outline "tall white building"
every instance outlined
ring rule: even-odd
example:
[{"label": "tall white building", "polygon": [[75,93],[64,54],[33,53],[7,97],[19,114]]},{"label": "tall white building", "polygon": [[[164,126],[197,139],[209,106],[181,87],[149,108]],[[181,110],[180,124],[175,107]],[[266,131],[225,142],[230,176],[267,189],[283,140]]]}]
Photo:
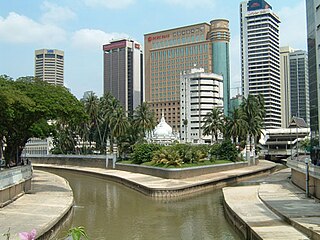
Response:
[{"label": "tall white building", "polygon": [[280,68],[281,90],[281,97],[282,107],[281,112],[282,122],[281,127],[286,129],[289,125],[291,119],[290,102],[291,98],[290,97],[290,53],[294,52],[294,49],[288,46],[284,47],[280,47]]},{"label": "tall white building", "polygon": [[54,85],[59,85],[63,86],[64,84],[64,52],[60,50],[54,49],[42,49],[38,50],[35,50],[35,77]]},{"label": "tall white building", "polygon": [[205,122],[204,119],[207,113],[211,111],[214,108],[219,108],[223,109],[223,77],[220,75],[212,73],[205,73],[203,68],[198,69],[192,69],[187,73],[180,76],[180,114],[181,112],[180,130],[181,142],[200,143],[211,143],[211,136],[204,136],[202,128]]},{"label": "tall white building", "polygon": [[280,64],[279,41],[279,26],[280,20],[278,16],[272,11],[272,7],[264,0],[251,0],[241,2],[240,6],[241,26],[241,51],[242,73],[242,92],[244,97],[247,97],[249,94],[256,95],[260,94],[264,97],[266,114],[264,121],[266,128],[277,128],[281,127],[281,104],[280,81]]},{"label": "tall white building", "polygon": [[133,110],[143,102],[143,55],[140,43],[131,40],[123,39],[122,40],[114,41],[103,46],[104,58],[104,93],[110,92],[113,96],[119,100],[125,111],[133,112]]}]

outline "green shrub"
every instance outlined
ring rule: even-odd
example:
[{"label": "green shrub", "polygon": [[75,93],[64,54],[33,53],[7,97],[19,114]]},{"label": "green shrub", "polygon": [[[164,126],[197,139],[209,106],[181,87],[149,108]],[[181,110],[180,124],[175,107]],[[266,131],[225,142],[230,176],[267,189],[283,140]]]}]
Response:
[{"label": "green shrub", "polygon": [[130,158],[134,164],[141,164],[146,162],[150,162],[152,159],[154,152],[160,149],[161,147],[161,145],[157,144],[138,144],[133,147],[133,152],[130,156]]},{"label": "green shrub", "polygon": [[183,161],[181,157],[178,152],[173,149],[175,148],[169,147],[164,147],[155,152],[152,160],[153,164],[159,166],[165,166],[167,167],[172,166],[176,166],[180,167],[183,163]]},{"label": "green shrub", "polygon": [[214,144],[209,151],[210,155],[210,160],[214,162],[214,161],[219,160],[226,160],[236,162],[238,159],[238,154],[239,152],[234,144],[229,140],[225,140],[220,144]]}]

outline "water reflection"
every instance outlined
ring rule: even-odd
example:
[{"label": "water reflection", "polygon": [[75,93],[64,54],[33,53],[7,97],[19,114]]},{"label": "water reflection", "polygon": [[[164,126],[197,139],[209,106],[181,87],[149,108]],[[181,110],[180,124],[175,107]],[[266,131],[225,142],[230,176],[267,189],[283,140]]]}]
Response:
[{"label": "water reflection", "polygon": [[[181,240],[240,239],[234,231],[225,220],[221,200],[222,197],[221,190],[217,190],[199,195],[191,198],[172,201],[157,201],[140,193],[119,184],[111,182],[105,180],[84,175],[61,170],[55,171],[51,171],[67,179],[74,191],[75,203],[74,214],[72,222],[72,226],[84,226],[92,240],[108,239],[109,240],[151,240],[155,239],[174,240]],[[63,229],[58,237],[63,237],[68,229]]]}]

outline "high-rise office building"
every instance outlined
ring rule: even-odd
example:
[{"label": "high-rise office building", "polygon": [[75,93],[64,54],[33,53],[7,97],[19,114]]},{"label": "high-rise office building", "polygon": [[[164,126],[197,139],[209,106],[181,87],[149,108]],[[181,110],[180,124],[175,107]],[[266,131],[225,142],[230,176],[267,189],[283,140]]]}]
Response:
[{"label": "high-rise office building", "polygon": [[212,73],[205,73],[203,68],[199,69],[192,69],[185,74],[181,75],[180,82],[180,113],[181,111],[180,136],[182,142],[199,143],[211,143],[212,136],[203,136],[203,126],[205,123],[204,117],[214,108],[219,108],[223,109],[223,77],[220,75]]},{"label": "high-rise office building", "polygon": [[289,125],[291,121],[291,116],[292,116],[290,107],[291,103],[290,92],[290,53],[294,51],[294,49],[288,46],[284,47],[280,47],[280,70],[281,92],[281,101],[282,105],[281,112],[281,127],[286,129]]},{"label": "high-rise office building", "polygon": [[113,41],[103,46],[104,58],[104,93],[110,92],[113,96],[119,100],[125,111],[132,113],[135,108],[143,102],[143,55],[141,45],[136,41],[125,39]]},{"label": "high-rise office building", "polygon": [[265,116],[264,123],[266,128],[276,128],[281,127],[281,104],[280,79],[279,25],[281,19],[272,11],[272,7],[264,0],[251,0],[249,1],[245,1],[240,4],[241,28],[241,51],[242,73],[242,88],[243,96],[246,97],[250,94],[255,95],[261,94],[264,98],[266,115]]},{"label": "high-rise office building", "polygon": [[289,47],[280,47],[281,77],[281,86],[282,108],[282,127],[287,128],[291,121],[292,117],[296,117],[303,118],[309,127],[309,117],[310,119],[309,110],[309,92],[308,61],[308,57],[306,51],[300,50],[295,50]]},{"label": "high-rise office building", "polygon": [[55,85],[59,85],[63,86],[64,84],[64,52],[60,50],[54,49],[41,49],[35,51],[35,77],[39,79]]},{"label": "high-rise office building", "polygon": [[303,118],[309,127],[310,112],[309,105],[309,89],[308,66],[308,57],[306,51],[301,50],[297,50],[289,54],[290,62],[290,95],[291,101],[290,99],[291,116],[296,117]]},{"label": "high-rise office building", "polygon": [[320,127],[320,113],[319,109],[320,103],[320,70],[319,72],[320,56],[319,48],[320,42],[320,28],[318,27],[320,24],[320,20],[319,16],[320,10],[320,0],[307,0],[306,3],[307,18],[308,56],[309,82],[309,92],[310,120],[311,136],[312,138],[319,137]]},{"label": "high-rise office building", "polygon": [[144,38],[145,56],[145,99],[156,113],[157,119],[159,119],[163,111],[167,121],[172,127],[174,131],[180,130],[180,75],[185,73],[195,67],[199,68],[203,68],[206,73],[213,73],[215,69],[218,74],[222,74],[226,86],[225,89],[228,94],[222,98],[229,98],[230,73],[229,60],[229,43],[230,37],[228,21],[223,19],[211,21],[211,24],[206,23],[202,23],[146,34]]}]

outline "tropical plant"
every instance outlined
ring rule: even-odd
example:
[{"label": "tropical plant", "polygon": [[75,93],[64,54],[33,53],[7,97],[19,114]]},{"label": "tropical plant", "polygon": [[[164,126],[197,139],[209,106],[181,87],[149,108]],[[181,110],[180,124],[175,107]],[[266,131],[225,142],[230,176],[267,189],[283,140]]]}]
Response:
[{"label": "tropical plant", "polygon": [[235,108],[231,114],[227,117],[226,116],[225,125],[226,123],[225,132],[225,138],[230,138],[234,141],[232,142],[238,144],[240,139],[245,137],[245,132],[246,122],[245,122],[243,113],[240,108]]},{"label": "tropical plant", "polygon": [[219,108],[214,108],[209,112],[208,112],[204,119],[205,122],[203,126],[203,134],[206,136],[211,135],[212,137],[211,142],[218,141],[218,135],[219,131],[222,132],[223,132],[223,114],[221,109]]},{"label": "tropical plant", "polygon": [[85,240],[89,240],[88,236],[84,228],[85,227],[80,226],[78,227],[76,227],[69,229],[67,237],[72,237],[72,240],[81,240],[81,239]]},{"label": "tropical plant", "polygon": [[229,140],[224,140],[222,143],[214,144],[209,151],[210,156],[210,160],[214,162],[214,161],[219,160],[226,160],[235,162],[239,160],[238,156],[239,152],[233,143]]},{"label": "tropical plant", "polygon": [[157,144],[136,144],[133,148],[133,152],[130,156],[132,163],[137,164],[141,164],[146,162],[150,162],[152,160],[154,152],[160,149],[161,147],[161,145]]},{"label": "tropical plant", "polygon": [[243,101],[240,107],[243,115],[243,120],[245,123],[245,129],[247,134],[247,138],[248,138],[250,142],[250,147],[252,138],[253,140],[257,138],[261,135],[263,126],[263,122],[265,114],[264,101],[262,96],[260,95],[256,96],[252,95],[248,95],[248,97],[243,99]]},{"label": "tropical plant", "polygon": [[150,109],[148,104],[145,102],[140,105],[134,110],[133,119],[133,124],[136,128],[141,129],[143,137],[144,136],[145,137],[146,132],[149,136],[151,132],[155,127],[156,125],[156,121],[154,112]]},{"label": "tropical plant", "polygon": [[183,161],[181,157],[177,151],[176,150],[175,152],[173,148],[166,147],[168,148],[162,148],[155,152],[152,159],[152,163],[155,165],[164,165],[165,167],[174,166],[180,167],[183,163]]}]

